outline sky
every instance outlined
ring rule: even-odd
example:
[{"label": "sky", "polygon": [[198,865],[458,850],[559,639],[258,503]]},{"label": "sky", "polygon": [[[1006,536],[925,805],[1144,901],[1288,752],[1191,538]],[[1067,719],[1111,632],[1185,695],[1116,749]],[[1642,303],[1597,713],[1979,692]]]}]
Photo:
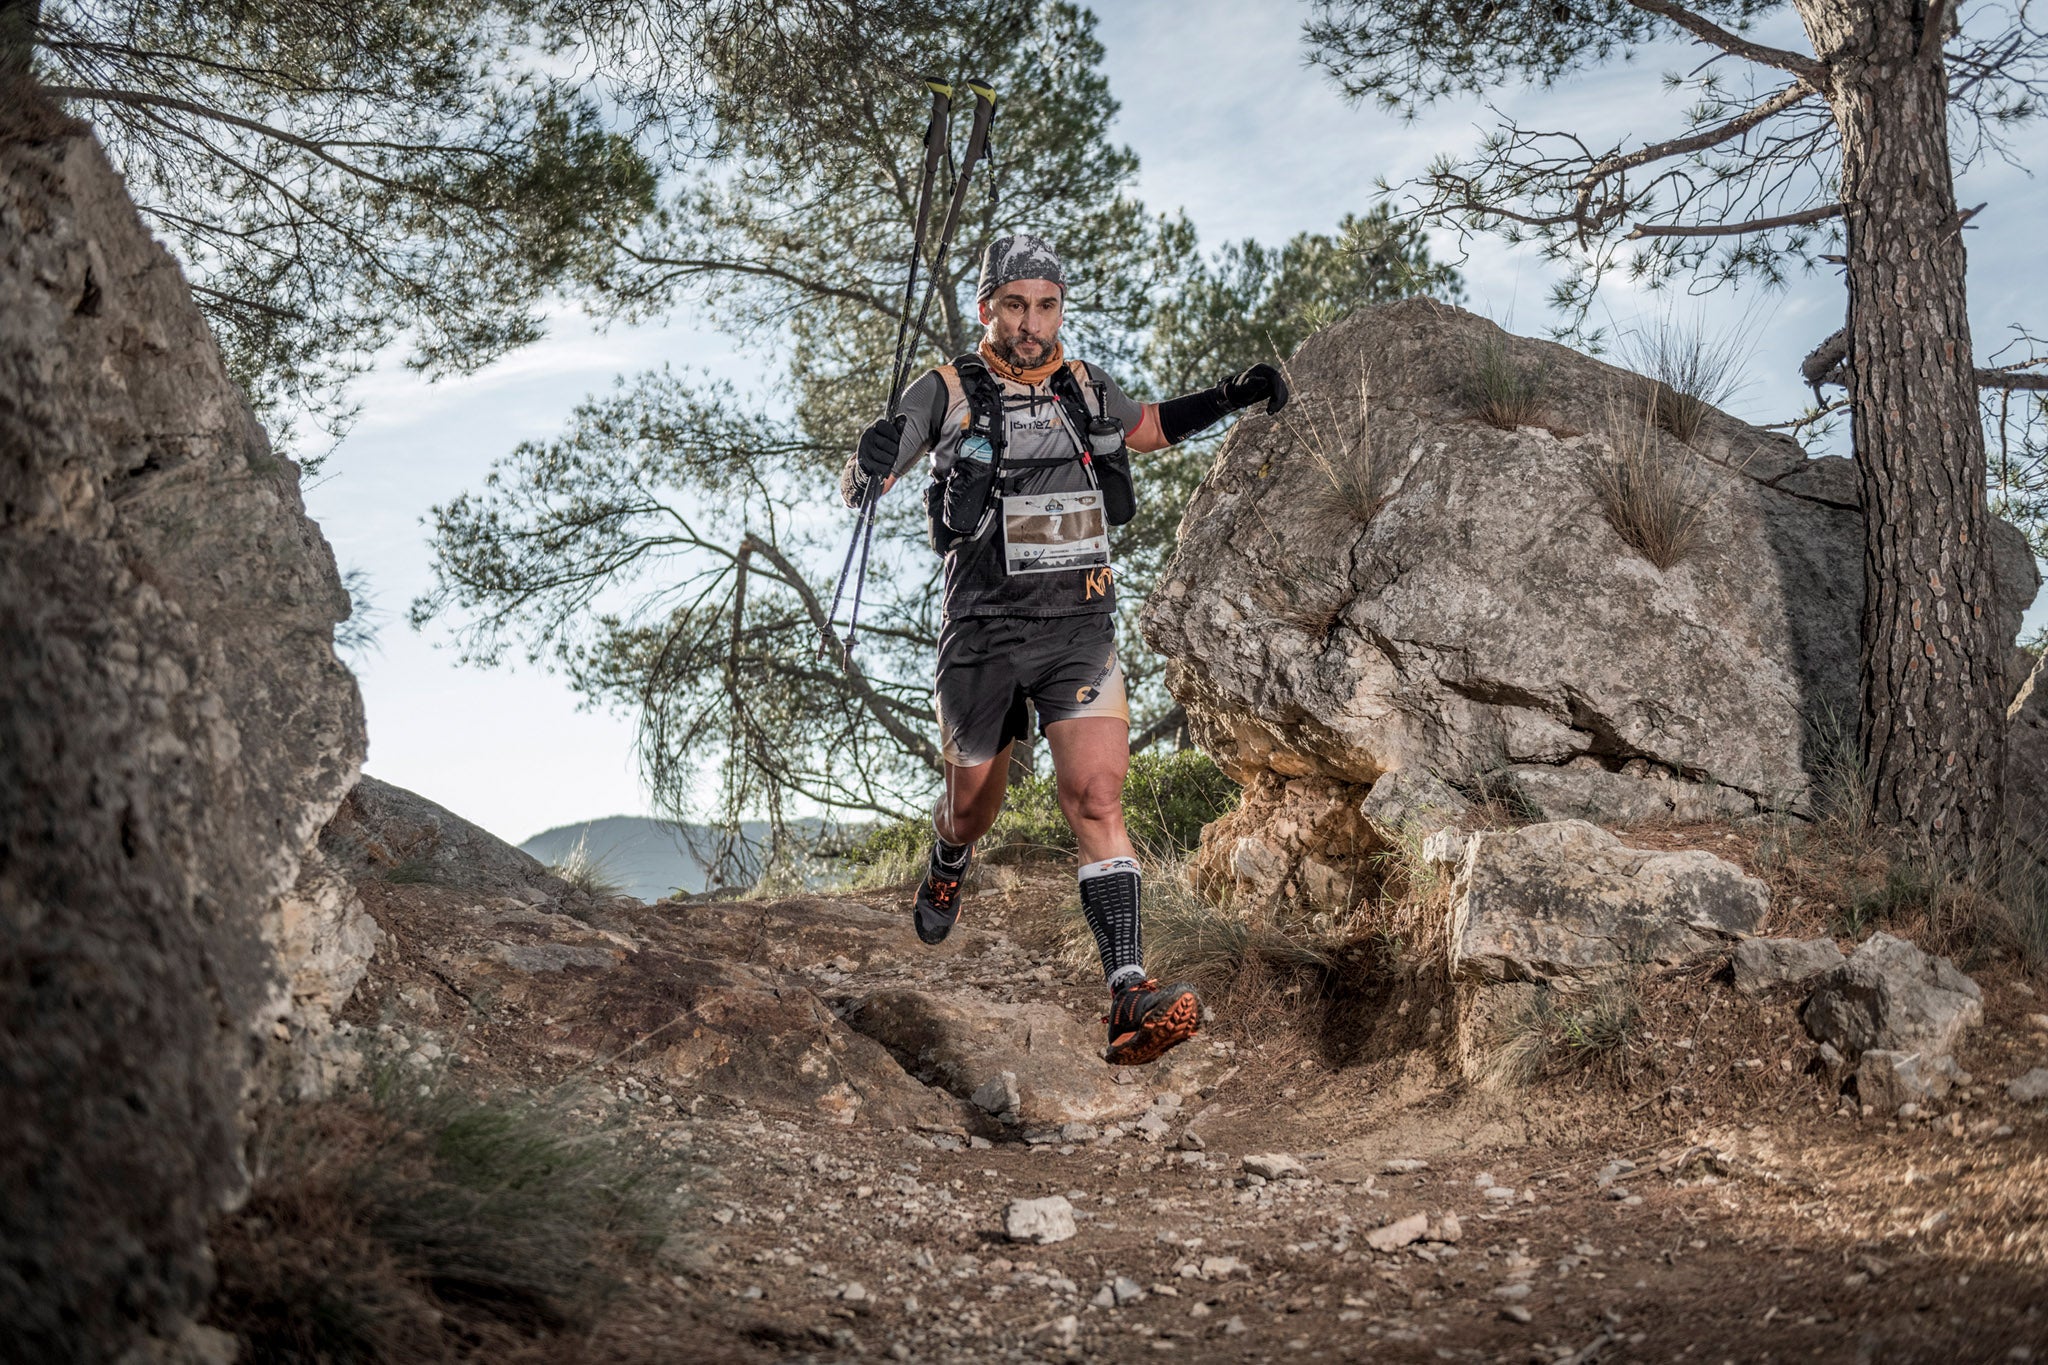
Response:
[{"label": "sky", "polygon": [[[578,400],[609,387],[615,376],[667,364],[754,384],[763,362],[718,332],[658,324],[599,333],[566,315],[547,339],[474,376],[431,384],[387,366],[354,389],[363,415],[306,495],[342,566],[367,576],[377,643],[351,657],[367,702],[370,773],[423,794],[515,843],[549,828],[615,814],[651,814],[637,769],[632,716],[582,709],[561,678],[538,666],[465,667],[441,625],[415,631],[404,622],[406,604],[432,584],[423,518],[431,507],[481,485],[491,463],[521,441],[557,435]],[[1331,231],[1342,214],[1370,208],[1380,177],[1397,183],[1420,172],[1434,154],[1470,149],[1492,118],[1480,101],[1445,103],[1408,122],[1346,103],[1322,74],[1305,69],[1300,31],[1307,5],[1233,0],[1119,0],[1096,7],[1111,91],[1123,106],[1113,133],[1141,159],[1136,194],[1154,212],[1186,211],[1208,249],[1249,236],[1274,245],[1302,231]],[[1664,312],[1749,339],[1747,383],[1726,407],[1755,422],[1790,418],[1808,401],[1796,364],[1843,316],[1840,283],[1824,276],[1796,280],[1785,292],[1723,291],[1697,298],[1641,295],[1610,284],[1594,316],[1620,330]],[[1971,315],[1980,358],[1995,349],[2012,323],[2048,323],[2036,224],[2048,220],[2048,185],[1997,162],[1964,175],[1958,202],[1988,204],[1969,238]],[[1543,91],[1498,91],[1497,105],[1616,139],[1654,140],[1677,128],[1676,104],[1659,90],[1658,72],[1697,61],[1697,49],[1660,53]],[[1555,320],[1546,303],[1554,271],[1529,250],[1438,235],[1437,255],[1463,259],[1468,307],[1517,332],[1541,335]],[[2036,125],[2018,143],[2019,160],[2048,169],[2048,127]],[[2048,624],[2048,593],[2029,614],[2030,627]],[[1761,36],[1804,49],[1796,31]]]}]

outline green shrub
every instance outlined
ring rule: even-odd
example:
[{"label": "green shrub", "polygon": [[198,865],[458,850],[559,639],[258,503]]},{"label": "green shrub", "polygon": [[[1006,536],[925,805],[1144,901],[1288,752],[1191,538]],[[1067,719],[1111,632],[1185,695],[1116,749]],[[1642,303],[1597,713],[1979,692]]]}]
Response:
[{"label": "green shrub", "polygon": [[[1236,808],[1240,789],[1208,757],[1194,750],[1134,754],[1124,788],[1123,803],[1127,828],[1140,856],[1155,860],[1180,856],[1196,847],[1203,826]],[[1055,778],[1037,776],[1011,784],[1002,814],[981,846],[983,854],[1000,849],[1028,852],[1073,853],[1077,844],[1058,803]],[[866,882],[900,880],[921,868],[932,835],[929,820],[919,817],[875,826],[841,855]]]}]

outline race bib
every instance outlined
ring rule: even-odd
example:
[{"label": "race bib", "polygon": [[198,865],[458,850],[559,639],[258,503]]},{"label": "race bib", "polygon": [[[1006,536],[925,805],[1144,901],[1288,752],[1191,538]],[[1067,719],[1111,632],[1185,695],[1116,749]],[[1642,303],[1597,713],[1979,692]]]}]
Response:
[{"label": "race bib", "polygon": [[1102,492],[1090,489],[1078,492],[1004,496],[1002,500],[1003,545],[1006,574],[1015,575],[1106,568],[1110,563],[1110,548]]}]

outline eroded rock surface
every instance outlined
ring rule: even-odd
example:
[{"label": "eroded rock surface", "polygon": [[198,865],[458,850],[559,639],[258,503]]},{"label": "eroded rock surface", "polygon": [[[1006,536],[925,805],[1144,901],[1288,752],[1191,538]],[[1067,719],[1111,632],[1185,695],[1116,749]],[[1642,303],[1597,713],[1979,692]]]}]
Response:
[{"label": "eroded rock surface", "polygon": [[1723,948],[1754,929],[1768,905],[1768,889],[1733,865],[1700,850],[1665,852],[1629,848],[1611,834],[1583,821],[1565,821],[1470,835],[1453,885],[1450,938],[1454,974],[1485,982],[1539,982],[1569,986],[1588,984],[1642,965],[1680,963]]},{"label": "eroded rock surface", "polygon": [[365,741],[355,684],[332,650],[332,626],[350,610],[327,545],[302,508],[296,467],[277,456],[233,383],[175,263],[150,237],[97,144],[85,130],[11,96],[0,104],[0,1186],[0,1356],[12,1360],[114,1359],[139,1340],[194,1340],[187,1320],[208,1289],[204,1223],[244,1190],[242,1105],[263,1083],[262,1055],[277,1042],[320,1032],[370,946],[366,931],[302,859],[358,769]]},{"label": "eroded rock surface", "polygon": [[[1176,556],[1143,613],[1146,639],[1171,661],[1168,678],[1199,744],[1252,792],[1308,781],[1366,788],[1386,772],[1415,769],[1473,788],[1508,769],[1544,815],[1599,819],[1684,818],[1809,804],[1817,724],[1855,712],[1863,539],[1856,480],[1847,459],[1811,459],[1792,441],[1709,410],[1690,445],[1666,438],[1663,449],[1695,478],[1701,521],[1697,545],[1670,568],[1658,569],[1616,531],[1587,479],[1614,429],[1641,423],[1645,380],[1557,345],[1510,336],[1482,318],[1424,299],[1360,311],[1309,339],[1291,360],[1296,401],[1279,416],[1248,415],[1234,428],[1183,519]],[[1536,424],[1504,432],[1477,419],[1474,379],[1487,364],[1537,376],[1545,400]],[[1999,628],[2010,637],[2039,580],[2020,535],[1998,525]],[[1263,894],[1275,881],[1248,813],[1217,830],[1231,847],[1203,853],[1213,870],[1244,863],[1243,888]],[[1285,797],[1268,793],[1259,808],[1282,811]]]},{"label": "eroded rock surface", "polygon": [[1734,985],[1738,991],[1752,995],[1779,988],[1803,985],[1841,965],[1845,957],[1832,939],[1797,940],[1772,938],[1750,938],[1737,944],[1731,956]]},{"label": "eroded rock surface", "polygon": [[1966,1029],[1983,1022],[1982,993],[1976,982],[1945,958],[1929,955],[1912,942],[1879,932],[1867,939],[1843,964],[1823,978],[1803,1008],[1802,1017],[1813,1038],[1832,1045],[1853,1062],[1868,1050],[1924,1054],[1930,1061],[1950,1054]]},{"label": "eroded rock surface", "polygon": [[886,1046],[907,1071],[963,1099],[991,1101],[980,1105],[1005,1122],[1035,1131],[1128,1116],[1148,1107],[1156,1090],[1194,1089],[1214,1069],[1203,1050],[1186,1046],[1142,1071],[1143,1085],[1120,1085],[1099,1057],[1105,1040],[1100,1026],[1051,1004],[1002,1004],[975,992],[937,993],[899,988],[870,993],[847,1012],[846,1023]]}]

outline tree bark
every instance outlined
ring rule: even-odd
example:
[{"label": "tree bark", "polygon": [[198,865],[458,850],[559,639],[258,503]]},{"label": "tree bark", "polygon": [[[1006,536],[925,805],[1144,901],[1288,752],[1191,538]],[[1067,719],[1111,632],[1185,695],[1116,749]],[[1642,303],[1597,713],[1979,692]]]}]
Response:
[{"label": "tree bark", "polygon": [[1939,33],[1922,33],[1928,7],[1913,0],[1796,0],[1816,53],[1829,67],[1825,91],[1840,130],[1847,247],[1849,394],[1866,529],[1860,733],[1873,822],[1916,836],[1936,856],[1959,864],[1988,848],[2001,822],[2004,771],[2003,677],[2008,643],[1997,639],[1984,451],[1965,292],[1965,254],[1955,202],[1947,137],[1947,81]]},{"label": "tree bark", "polygon": [[0,80],[24,79],[30,74],[35,43],[35,31],[40,18],[41,0],[0,0]]}]

